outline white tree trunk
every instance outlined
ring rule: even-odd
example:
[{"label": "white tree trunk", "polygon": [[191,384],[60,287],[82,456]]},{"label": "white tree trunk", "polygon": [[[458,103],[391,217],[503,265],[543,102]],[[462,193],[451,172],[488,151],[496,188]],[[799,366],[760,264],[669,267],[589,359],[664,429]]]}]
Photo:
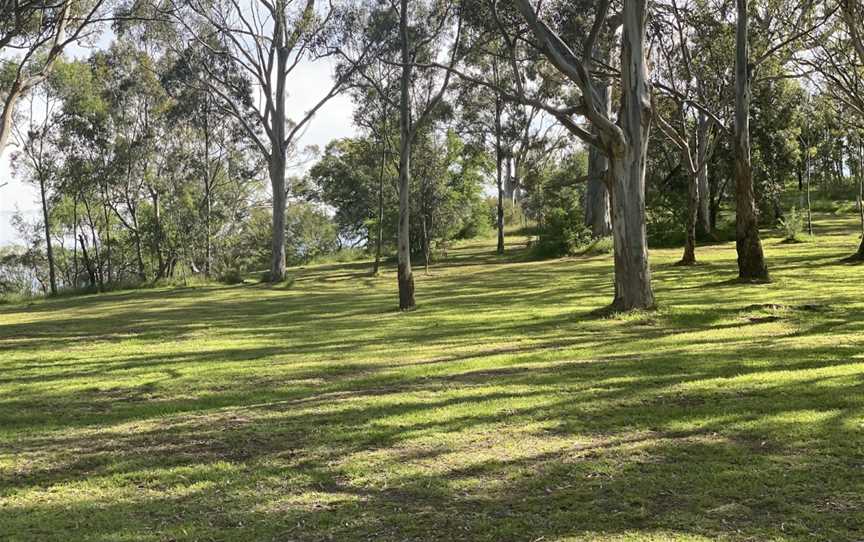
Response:
[{"label": "white tree trunk", "polygon": [[618,121],[625,138],[625,145],[612,149],[610,160],[610,180],[612,184],[612,196],[615,273],[616,292],[612,307],[617,310],[626,310],[651,308],[655,305],[648,254],[645,214],[645,165],[652,113],[650,85],[647,70],[645,44],[646,0],[625,0],[623,8],[623,22],[621,59],[622,83],[621,112]]}]

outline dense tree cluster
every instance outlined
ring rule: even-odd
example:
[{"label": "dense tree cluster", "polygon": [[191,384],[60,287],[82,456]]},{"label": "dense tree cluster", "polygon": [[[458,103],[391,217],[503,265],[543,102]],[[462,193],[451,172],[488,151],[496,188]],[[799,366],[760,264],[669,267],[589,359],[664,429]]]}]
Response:
[{"label": "dense tree cluster", "polygon": [[[575,253],[600,238],[610,237],[614,258],[614,310],[654,307],[648,244],[683,244],[682,264],[695,264],[700,240],[736,239],[740,280],[770,280],[758,229],[804,213],[810,228],[813,200],[857,201],[864,229],[864,9],[858,0],[705,0],[536,2],[529,0],[250,1],[140,0],[133,3],[6,1],[0,14],[0,151],[9,153],[15,174],[39,190],[41,214],[36,222],[16,217],[22,244],[0,253],[0,291],[21,292],[96,289],[196,275],[234,281],[254,273],[273,283],[286,279],[286,267],[333,255],[374,258],[373,274],[392,256],[396,266],[401,310],[416,306],[412,262],[433,263],[453,240],[496,233],[498,254],[505,253],[507,233],[522,229],[539,255]],[[354,99],[356,135],[334,139],[323,149],[301,149],[302,136],[321,108],[340,92]],[[287,88],[314,62],[331,66],[334,76],[312,107],[300,112]],[[73,59],[66,53],[70,46],[89,47],[90,54]]]}]

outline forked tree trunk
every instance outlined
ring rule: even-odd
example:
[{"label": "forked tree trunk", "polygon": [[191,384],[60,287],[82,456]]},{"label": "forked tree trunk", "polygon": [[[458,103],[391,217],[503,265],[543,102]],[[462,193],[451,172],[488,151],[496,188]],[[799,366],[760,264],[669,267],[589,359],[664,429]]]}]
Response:
[{"label": "forked tree trunk", "polygon": [[412,69],[409,45],[408,10],[408,0],[400,0],[400,25],[401,59],[402,65],[400,83],[400,159],[399,182],[399,215],[398,238],[398,268],[397,277],[399,293],[399,309],[405,311],[415,309],[414,282],[411,264],[410,239],[410,161],[412,133],[410,111],[410,90]]},{"label": "forked tree trunk", "polygon": [[650,85],[647,70],[645,43],[645,27],[647,11],[647,0],[624,0],[621,60],[621,74],[622,92],[619,124],[624,134],[625,144],[613,149],[610,159],[610,180],[612,184],[612,197],[615,274],[615,296],[612,306],[614,310],[650,309],[655,305],[648,254],[645,214],[645,165],[652,114]]},{"label": "forked tree trunk", "polygon": [[87,252],[85,240],[83,234],[79,234],[78,238],[81,248],[83,262],[88,275],[89,283],[91,288],[95,288],[97,283],[97,274]]},{"label": "forked tree trunk", "polygon": [[568,128],[582,139],[601,146],[609,159],[609,182],[611,198],[615,269],[615,296],[610,309],[623,311],[652,308],[655,304],[648,255],[645,216],[645,170],[648,141],[652,117],[651,93],[646,56],[646,34],[647,0],[624,0],[621,15],[621,105],[617,126],[597,107],[595,89],[586,80],[586,70],[577,64],[583,60],[577,58],[554,32],[541,22],[529,0],[517,0],[517,5],[540,42],[544,53],[562,73],[580,86],[587,106],[587,115],[597,131],[598,139],[591,138],[575,125]]},{"label": "forked tree trunk", "polygon": [[745,280],[769,280],[769,275],[759,234],[757,209],[755,201],[750,148],[749,115],[751,96],[751,68],[749,64],[748,21],[747,0],[737,0],[737,20],[735,76],[736,95],[735,114],[735,134],[734,138],[736,193],[736,246],[738,258],[739,278]]}]

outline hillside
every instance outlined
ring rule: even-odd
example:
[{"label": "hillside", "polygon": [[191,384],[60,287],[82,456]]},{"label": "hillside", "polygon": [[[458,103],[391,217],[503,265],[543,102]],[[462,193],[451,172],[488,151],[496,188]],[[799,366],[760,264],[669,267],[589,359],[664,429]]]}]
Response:
[{"label": "hillside", "polygon": [[0,307],[0,541],[463,540],[467,541],[662,540],[861,540],[864,534],[864,267],[841,262],[857,245],[855,217],[817,216],[816,240],[790,246],[771,236],[764,242],[774,282],[763,285],[737,285],[734,243],[699,248],[697,267],[676,267],[680,248],[651,252],[659,311],[606,318],[591,313],[611,301],[611,256],[525,261],[514,239],[509,258],[493,256],[494,240],[462,244],[427,275],[417,269],[417,312],[398,313],[394,271],[372,278],[365,263],[294,268],[290,285],[274,288],[256,284],[130,291]]}]

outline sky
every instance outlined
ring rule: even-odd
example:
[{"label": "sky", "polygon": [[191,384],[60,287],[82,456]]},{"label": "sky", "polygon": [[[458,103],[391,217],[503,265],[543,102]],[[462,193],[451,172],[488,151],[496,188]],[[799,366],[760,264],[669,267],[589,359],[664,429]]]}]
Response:
[{"label": "sky", "polygon": [[[22,210],[30,219],[39,215],[39,194],[35,187],[12,177],[8,161],[14,149],[11,145],[6,148],[0,161],[0,185],[7,184],[0,188],[0,247],[18,241],[18,236],[10,224],[10,220],[15,210]],[[299,148],[315,144],[322,150],[331,139],[354,136],[357,132],[353,124],[353,106],[348,94],[337,95],[320,109],[298,143]],[[332,65],[325,62],[317,62],[298,66],[292,74],[292,79],[289,83],[288,111],[296,111],[295,119],[301,117],[303,112],[308,110],[332,87]],[[82,50],[73,56],[79,57],[84,55]]]}]

